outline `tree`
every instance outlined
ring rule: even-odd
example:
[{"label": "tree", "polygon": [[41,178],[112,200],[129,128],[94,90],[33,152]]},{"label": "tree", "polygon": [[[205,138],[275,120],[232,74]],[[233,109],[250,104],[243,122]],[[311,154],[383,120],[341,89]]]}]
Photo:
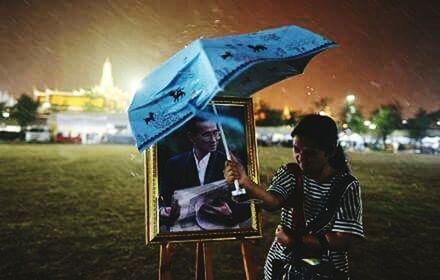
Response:
[{"label": "tree", "polygon": [[376,126],[376,130],[379,136],[382,140],[384,145],[387,138],[394,130],[400,128],[401,124],[401,110],[400,105],[396,103],[396,104],[383,105],[372,113],[372,121]]},{"label": "tree", "polygon": [[433,121],[431,118],[430,114],[427,113],[423,108],[419,108],[417,112],[414,117],[408,120],[407,126],[409,130],[410,137],[416,140],[416,141],[420,141],[423,137],[425,137],[427,133],[427,129],[429,128]]},{"label": "tree", "polygon": [[328,112],[329,110],[329,104],[331,103],[332,99],[328,97],[322,97],[317,100],[313,101],[313,104],[315,108],[318,113],[322,111],[323,112]]},{"label": "tree", "polygon": [[431,125],[435,126],[437,125],[438,127],[438,123],[440,120],[440,110],[436,110],[438,111],[434,111],[428,114],[429,117],[431,121]]},{"label": "tree", "polygon": [[257,126],[279,126],[284,124],[284,122],[282,118],[282,112],[281,110],[271,109],[269,110],[264,111],[265,118],[263,119],[257,120],[256,123]]},{"label": "tree", "polygon": [[36,120],[37,116],[37,114],[38,102],[34,101],[32,98],[25,94],[22,94],[18,99],[16,104],[12,107],[11,114],[10,116],[17,121],[23,131],[27,125],[31,124],[32,123]]},{"label": "tree", "polygon": [[5,107],[5,102],[0,102],[0,120],[3,119],[4,119],[3,112],[4,112],[6,108]]},{"label": "tree", "polygon": [[278,126],[286,124],[286,120],[283,120],[283,114],[282,110],[278,110],[276,109],[270,108],[268,104],[264,102],[260,102],[258,107],[255,112],[256,118],[256,125],[259,126]]},{"label": "tree", "polygon": [[295,126],[296,125],[300,115],[300,112],[296,111],[292,111],[291,113],[290,111],[290,118],[283,119],[283,125]]},{"label": "tree", "polygon": [[340,121],[342,124],[346,124],[351,131],[358,133],[364,133],[367,131],[367,127],[364,124],[364,118],[360,110],[355,106],[354,101],[350,100],[346,100],[340,114]]}]

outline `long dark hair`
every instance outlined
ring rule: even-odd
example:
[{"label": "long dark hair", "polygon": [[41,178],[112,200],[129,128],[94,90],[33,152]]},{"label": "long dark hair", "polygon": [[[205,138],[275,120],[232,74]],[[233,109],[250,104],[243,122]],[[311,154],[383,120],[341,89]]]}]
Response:
[{"label": "long dark hair", "polygon": [[297,136],[303,136],[308,138],[317,144],[318,148],[328,153],[334,155],[329,160],[329,165],[340,172],[345,172],[349,173],[350,169],[344,152],[338,141],[338,130],[335,122],[331,117],[315,114],[311,114],[303,117],[295,127],[291,134],[292,137]]}]

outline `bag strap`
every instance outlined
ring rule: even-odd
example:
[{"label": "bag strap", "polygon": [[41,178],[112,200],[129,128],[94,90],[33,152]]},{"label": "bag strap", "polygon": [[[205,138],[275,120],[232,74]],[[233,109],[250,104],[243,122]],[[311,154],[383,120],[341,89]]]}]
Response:
[{"label": "bag strap", "polygon": [[293,222],[295,225],[295,232],[298,233],[304,232],[305,228],[304,204],[304,178],[301,169],[298,164],[294,163],[288,163],[286,166],[287,170],[293,174],[295,178],[295,187],[293,199]]},{"label": "bag strap", "polygon": [[296,186],[295,187],[293,201],[293,221],[295,225],[295,235],[306,233],[312,234],[319,231],[329,224],[333,217],[341,200],[343,195],[351,183],[356,180],[352,175],[348,174],[337,177],[332,183],[329,196],[321,212],[305,227],[304,204],[304,178],[301,170],[298,164],[294,163],[288,163],[286,166],[287,170],[292,173],[295,177]]},{"label": "bag strap", "polygon": [[314,220],[309,223],[305,230],[306,233],[312,234],[317,232],[321,230],[330,223],[337,210],[339,204],[342,199],[343,195],[348,188],[351,183],[356,180],[352,175],[346,174],[335,179],[332,183],[329,196],[324,207],[320,213],[316,216]]}]

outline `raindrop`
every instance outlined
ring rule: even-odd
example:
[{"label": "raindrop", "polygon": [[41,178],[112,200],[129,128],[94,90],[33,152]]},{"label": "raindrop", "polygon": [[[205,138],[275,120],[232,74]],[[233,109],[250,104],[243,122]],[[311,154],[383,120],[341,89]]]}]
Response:
[{"label": "raindrop", "polygon": [[372,81],[370,81],[370,84],[375,87],[377,88],[381,88],[381,86],[378,82]]}]

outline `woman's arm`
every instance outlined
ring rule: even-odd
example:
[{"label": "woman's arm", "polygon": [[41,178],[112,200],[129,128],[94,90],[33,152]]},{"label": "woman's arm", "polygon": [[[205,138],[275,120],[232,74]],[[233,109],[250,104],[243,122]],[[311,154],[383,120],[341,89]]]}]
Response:
[{"label": "woman's arm", "polygon": [[253,182],[247,175],[244,169],[240,164],[235,161],[228,161],[224,170],[224,176],[228,184],[233,184],[234,180],[238,180],[240,186],[246,189],[248,195],[252,198],[258,199],[263,201],[263,206],[266,210],[273,211],[280,209],[284,203],[284,199],[280,196],[267,191],[261,186]]},{"label": "woman's arm", "polygon": [[302,236],[300,240],[295,240],[295,237],[289,235],[283,230],[281,226],[278,226],[275,233],[275,238],[277,242],[284,246],[293,248],[297,247],[301,251],[301,255],[305,257],[314,257],[321,256],[323,252],[327,250],[338,251],[348,251],[354,241],[360,239],[354,235],[349,233],[339,232],[329,232],[320,237],[314,235],[306,234]]}]

